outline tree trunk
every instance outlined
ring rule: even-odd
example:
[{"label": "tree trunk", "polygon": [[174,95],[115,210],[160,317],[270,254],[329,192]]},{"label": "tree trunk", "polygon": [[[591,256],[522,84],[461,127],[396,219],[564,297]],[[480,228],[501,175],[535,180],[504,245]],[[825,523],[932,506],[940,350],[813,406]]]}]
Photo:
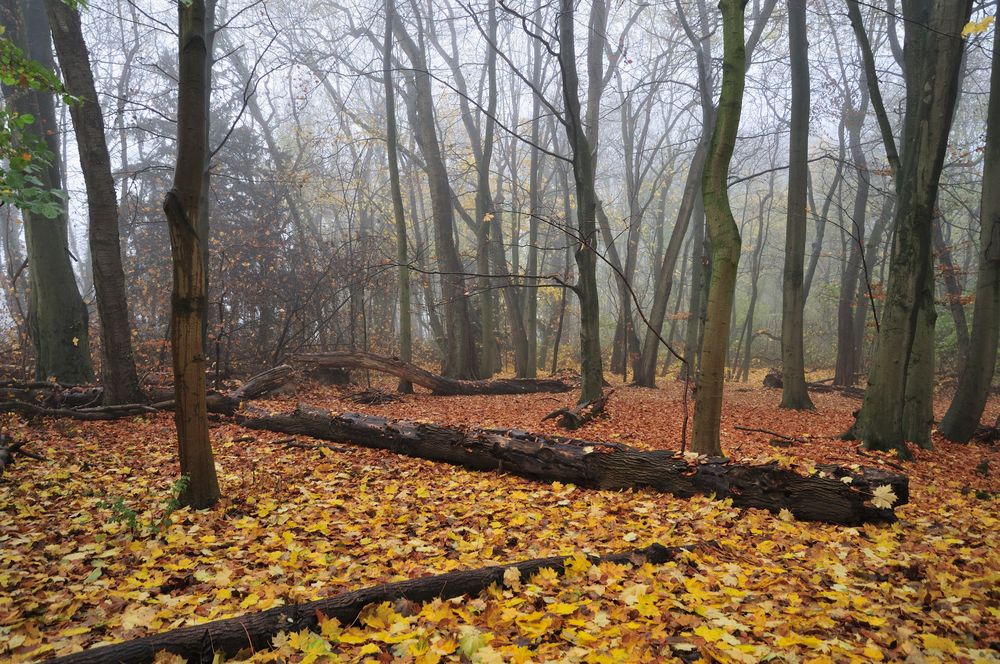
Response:
[{"label": "tree trunk", "polygon": [[204,166],[208,149],[208,123],[205,101],[208,90],[206,33],[214,28],[206,23],[205,0],[191,0],[191,3],[179,3],[179,62],[177,128],[177,159],[172,190],[167,193],[163,203],[169,227],[173,265],[171,332],[176,406],[175,417],[178,439],[181,473],[190,479],[180,498],[182,502],[195,508],[209,507],[219,500],[220,494],[208,428],[206,405],[206,361],[204,345],[203,326],[207,311],[207,277],[201,239],[201,205]]},{"label": "tree trunk", "polygon": [[[719,500],[731,498],[734,505],[778,511],[787,509],[800,520],[852,524],[895,519],[892,510],[880,510],[864,504],[878,485],[890,485],[897,497],[896,505],[908,502],[908,478],[868,467],[855,471],[834,467],[821,468],[828,476],[803,476],[774,464],[750,465],[731,463],[718,458],[690,465],[684,457],[668,451],[643,451],[618,443],[590,441],[534,434],[514,429],[504,430],[469,429],[389,419],[355,413],[331,416],[327,411],[300,407],[291,414],[246,413],[237,417],[242,426],[359,445],[484,471],[503,471],[546,482],[558,481],[591,488],[616,491],[646,487],[686,498],[695,495],[713,495]],[[851,475],[853,481],[847,485],[840,478]]]},{"label": "tree trunk", "polygon": [[[397,143],[398,143],[394,88],[392,72],[392,26],[395,14],[394,0],[385,0],[385,11],[386,15],[383,51],[383,71],[385,98],[387,137],[387,155],[394,220],[396,229],[396,256],[398,265],[399,329],[399,345],[400,359],[404,362],[412,362],[411,304],[406,221],[400,183]],[[398,391],[411,394],[413,388],[409,381],[401,379],[398,385]]]},{"label": "tree trunk", "polygon": [[83,36],[79,13],[60,0],[46,0],[46,7],[61,70],[68,92],[82,99],[81,103],[70,106],[87,193],[89,217],[89,239],[101,333],[103,398],[106,405],[141,402],[142,398],[134,360],[118,224],[119,220],[116,192],[106,140],[104,122],[90,66],[90,56]]},{"label": "tree trunk", "polygon": [[447,170],[441,152],[434,120],[432,85],[424,52],[404,29],[397,15],[394,26],[397,40],[411,62],[414,94],[408,105],[414,128],[414,135],[424,159],[430,189],[436,253],[440,269],[444,314],[444,338],[445,354],[442,371],[445,376],[461,379],[478,379],[478,362],[468,299],[465,293],[463,270],[455,238],[454,212]]},{"label": "tree trunk", "polygon": [[971,0],[957,0],[949,3],[907,3],[904,7],[907,24],[905,41],[907,96],[904,133],[907,147],[902,156],[897,182],[896,231],[878,343],[856,432],[862,438],[867,449],[884,450],[897,449],[902,455],[908,455],[903,430],[903,414],[908,366],[916,333],[921,294],[925,290],[931,263],[932,226],[939,180],[956,103],[959,67],[965,42],[959,35],[971,13]]},{"label": "tree trunk", "polygon": [[966,369],[960,375],[957,389],[947,412],[937,428],[947,439],[967,443],[978,425],[987,401],[995,368],[1000,332],[1000,187],[996,186],[1000,179],[1000,29],[994,27],[993,59],[984,156],[984,170],[980,217],[981,223],[975,303]]},{"label": "tree trunk", "polygon": [[690,165],[683,195],[674,225],[655,282],[652,306],[650,310],[649,321],[651,328],[646,330],[642,344],[635,377],[636,386],[655,387],[656,364],[660,343],[658,336],[661,334],[672,288],[676,263],[681,251],[684,238],[690,225],[696,201],[700,194],[700,187],[703,169],[708,150],[708,140],[702,140],[698,144]]},{"label": "tree trunk", "polygon": [[560,52],[559,56],[562,75],[562,88],[567,134],[572,151],[577,213],[577,246],[575,254],[578,271],[578,279],[575,289],[580,301],[581,392],[579,403],[587,403],[600,397],[603,387],[603,374],[600,341],[600,315],[597,282],[597,246],[595,174],[593,147],[587,137],[582,122],[574,36],[574,0],[560,0],[559,29]]},{"label": "tree trunk", "polygon": [[[248,648],[255,653],[272,647],[272,640],[279,632],[294,633],[307,629],[317,630],[322,617],[346,625],[355,624],[365,607],[402,600],[418,603],[476,595],[493,585],[501,586],[509,569],[516,569],[521,579],[527,579],[543,569],[564,573],[567,556],[556,556],[469,570],[462,570],[368,587],[301,604],[279,606],[262,612],[180,628],[122,643],[99,647],[51,660],[52,664],[152,664],[159,652],[164,651],[192,662],[209,662],[216,658],[223,661]],[[608,562],[624,565],[660,564],[674,560],[684,552],[694,550],[695,546],[666,547],[656,543],[647,547],[601,556],[588,555],[592,563]]]},{"label": "tree trunk", "polygon": [[806,11],[805,0],[789,0],[788,11],[792,88],[791,111],[791,131],[789,149],[788,201],[782,294],[782,359],[783,389],[780,407],[798,410],[814,410],[805,385],[803,321],[804,308],[803,274],[805,261],[809,123],[810,105],[810,86]]},{"label": "tree trunk", "polygon": [[[22,211],[24,222],[29,284],[28,326],[35,354],[35,375],[38,380],[54,379],[66,383],[88,383],[93,377],[89,348],[88,312],[79,291],[70,258],[65,211],[50,219],[39,214]],[[46,167],[39,169],[40,189],[49,190],[61,188],[63,179],[60,167],[58,131],[53,94],[3,85],[4,97],[10,110],[21,115],[32,115],[36,119],[33,127],[54,157]],[[33,60],[50,70],[54,69],[50,31],[44,3],[37,0],[1,0],[0,17],[10,39]]]},{"label": "tree trunk", "polygon": [[389,358],[370,353],[358,352],[335,351],[326,353],[300,355],[296,359],[300,361],[328,367],[348,368],[372,370],[392,374],[413,384],[426,388],[439,395],[500,394],[519,394],[541,392],[565,392],[571,389],[570,385],[560,380],[552,379],[505,379],[468,381],[437,375],[395,358]]},{"label": "tree trunk", "polygon": [[[962,287],[959,281],[957,269],[952,258],[951,248],[945,240],[942,230],[944,219],[939,215],[934,222],[933,236],[934,248],[937,254],[942,273],[947,301],[954,322],[956,337],[956,361],[955,365],[956,373],[960,375],[964,372],[967,358],[969,354],[970,340],[965,310],[962,300]],[[989,181],[984,178],[984,183]]]},{"label": "tree trunk", "polygon": [[711,456],[721,455],[720,430],[722,401],[730,323],[741,245],[741,239],[731,210],[728,193],[729,166],[735,146],[741,116],[746,66],[744,35],[744,0],[720,0],[719,6],[722,13],[724,44],[722,89],[710,148],[705,167],[702,188],[707,227],[711,245],[712,269],[707,302],[705,331],[701,349],[701,364],[697,381],[692,451]]}]

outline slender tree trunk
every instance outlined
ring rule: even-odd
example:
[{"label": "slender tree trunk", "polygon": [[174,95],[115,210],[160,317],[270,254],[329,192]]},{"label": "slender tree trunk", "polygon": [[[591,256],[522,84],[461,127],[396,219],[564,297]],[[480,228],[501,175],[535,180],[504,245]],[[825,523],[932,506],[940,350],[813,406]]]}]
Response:
[{"label": "slender tree trunk", "polygon": [[[399,325],[399,351],[401,361],[412,363],[411,303],[408,261],[408,247],[406,223],[400,181],[397,144],[398,140],[392,67],[392,29],[395,13],[394,0],[385,0],[385,9],[386,17],[383,48],[383,70],[387,131],[387,154],[393,211],[396,230],[396,249],[398,269]],[[413,389],[412,385],[407,379],[400,379],[397,390],[404,393],[412,393]]]},{"label": "slender tree trunk", "polygon": [[89,238],[102,342],[102,368],[103,400],[106,405],[132,403],[142,400],[134,359],[122,261],[117,199],[105,133],[104,122],[90,66],[90,56],[83,36],[79,13],[59,0],[45,0],[61,70],[69,92],[81,98],[81,102],[70,107],[87,193],[89,217]]},{"label": "slender tree trunk", "polygon": [[964,44],[960,34],[971,13],[971,0],[957,0],[949,3],[908,3],[903,7],[907,24],[905,41],[907,100],[904,128],[907,148],[902,156],[898,179],[895,236],[878,343],[856,431],[868,449],[884,450],[897,449],[900,454],[908,455],[902,426],[908,366],[916,334],[921,297],[926,297],[931,246],[932,226],[938,186],[957,97],[958,76]]},{"label": "slender tree trunk", "polygon": [[730,319],[734,298],[738,264],[741,250],[741,240],[730,206],[727,181],[741,116],[745,80],[746,60],[744,36],[744,0],[720,0],[719,7],[722,13],[724,46],[722,87],[714,130],[703,179],[703,198],[712,254],[712,269],[706,312],[706,326],[702,349],[701,367],[698,374],[692,451],[711,456],[721,456],[720,432],[721,412]]},{"label": "slender tree trunk", "polygon": [[791,131],[789,153],[788,204],[786,230],[782,297],[782,365],[783,387],[781,408],[800,410],[814,408],[805,384],[803,324],[804,308],[803,278],[806,236],[806,222],[810,96],[806,10],[806,0],[789,0],[788,9],[790,52],[792,74]]},{"label": "slender tree trunk", "polygon": [[[700,342],[704,325],[704,310],[707,288],[707,280],[710,276],[710,258],[706,254],[705,229],[705,218],[703,196],[699,185],[699,194],[695,203],[692,243],[691,278],[691,289],[689,296],[688,316],[686,322],[684,352],[686,363],[684,371],[688,380],[695,380],[700,363],[701,353]],[[683,372],[678,378],[685,378]]]},{"label": "slender tree trunk", "polygon": [[478,379],[478,363],[468,299],[465,292],[462,263],[459,256],[455,233],[453,201],[447,171],[441,151],[434,122],[433,93],[424,51],[403,28],[397,15],[394,26],[397,40],[409,59],[414,70],[412,75],[414,94],[408,105],[414,128],[414,135],[424,159],[429,184],[435,235],[435,247],[440,269],[444,313],[445,351],[442,374],[452,378]]},{"label": "slender tree trunk", "polygon": [[1000,334],[1000,187],[996,186],[1000,179],[1000,29],[994,27],[993,56],[989,108],[987,118],[983,184],[980,215],[981,223],[978,257],[979,261],[972,326],[966,369],[959,376],[958,386],[951,404],[938,429],[948,439],[960,442],[968,442],[978,425],[987,401],[995,368]]},{"label": "slender tree trunk", "polygon": [[942,272],[948,305],[954,322],[956,335],[956,364],[957,374],[961,375],[965,371],[966,361],[969,354],[970,342],[969,331],[964,306],[962,302],[962,287],[958,278],[957,268],[953,261],[951,249],[945,239],[941,228],[944,221],[940,216],[934,222],[933,236],[934,246]]},{"label": "slender tree trunk", "polygon": [[841,386],[854,385],[859,371],[860,361],[857,350],[859,345],[856,341],[854,323],[856,306],[860,306],[856,298],[859,277],[862,269],[864,238],[870,186],[870,178],[867,161],[862,148],[860,132],[868,97],[862,94],[862,102],[858,111],[851,109],[848,130],[851,152],[858,180],[858,185],[850,223],[845,229],[849,236],[847,248],[848,256],[841,277],[837,322],[837,348],[834,384]]},{"label": "slender tree trunk", "polygon": [[649,314],[649,321],[651,328],[646,331],[642,345],[635,380],[636,384],[645,387],[655,387],[656,364],[660,343],[658,337],[662,330],[673,282],[674,271],[691,218],[700,194],[700,187],[703,169],[708,150],[708,140],[702,140],[698,144],[690,165],[682,199],[664,256],[658,272],[654,288],[653,302]]},{"label": "slender tree trunk", "polygon": [[190,479],[180,498],[182,502],[196,508],[210,507],[219,499],[220,493],[209,435],[206,408],[206,362],[203,333],[207,301],[207,282],[200,223],[204,164],[208,150],[208,123],[205,100],[208,90],[208,46],[205,34],[213,28],[207,22],[205,0],[192,0],[188,3],[179,3],[179,57],[177,158],[173,187],[165,197],[164,206],[170,233],[173,273],[171,336],[176,404],[175,417],[178,439],[181,473]]},{"label": "slender tree trunk", "polygon": [[[54,379],[64,383],[87,383],[93,379],[89,348],[88,312],[81,296],[70,260],[67,217],[65,211],[50,219],[36,213],[22,211],[28,266],[29,293],[28,326],[35,354],[35,375],[38,380]],[[3,93],[8,107],[17,114],[34,116],[36,122],[31,128],[42,137],[54,159],[37,173],[43,190],[60,189],[63,178],[60,168],[58,131],[53,94],[3,85]],[[44,3],[36,0],[1,0],[0,18],[7,31],[7,36],[31,58],[49,70],[54,68],[50,31]]]},{"label": "slender tree trunk", "polygon": [[594,154],[582,123],[574,34],[574,0],[560,0],[559,28],[560,62],[563,80],[562,88],[567,132],[572,151],[577,213],[577,246],[575,254],[578,271],[578,279],[575,288],[580,301],[581,394],[580,403],[592,401],[601,396],[603,389],[603,375],[600,342],[600,315],[597,282],[597,235]]}]

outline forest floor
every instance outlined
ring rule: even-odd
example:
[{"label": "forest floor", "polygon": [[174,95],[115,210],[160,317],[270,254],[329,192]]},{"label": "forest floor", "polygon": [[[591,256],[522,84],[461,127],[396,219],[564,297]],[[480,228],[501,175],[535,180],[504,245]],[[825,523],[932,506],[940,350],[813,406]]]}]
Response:
[{"label": "forest floor", "polygon": [[[816,412],[779,411],[780,391],[760,387],[760,375],[749,383],[727,385],[721,442],[727,454],[742,461],[782,458],[805,467],[819,461],[901,468],[910,478],[910,503],[897,508],[899,523],[855,528],[791,521],[702,496],[687,500],[649,491],[596,491],[459,468],[341,444],[334,449],[301,449],[271,442],[284,436],[244,429],[223,420],[211,429],[224,499],[212,511],[173,511],[170,525],[161,523],[178,473],[172,417],[168,414],[108,422],[9,423],[47,462],[21,458],[0,477],[0,660],[33,661],[191,624],[302,602],[388,581],[554,555],[573,557],[565,577],[543,572],[530,579],[510,578],[475,598],[369,607],[353,626],[325,621],[321,633],[282,633],[271,650],[252,655],[255,661],[571,662],[655,661],[786,662],[1000,662],[1000,497],[1000,454],[994,446],[950,444],[935,434],[936,449],[905,463],[890,455],[858,452],[856,443],[838,440],[860,402],[835,394],[814,394]],[[436,397],[420,393],[383,406],[359,406],[335,388],[304,386],[292,394],[253,405],[283,411],[300,404],[433,422],[563,433],[540,417],[573,401],[573,395]],[[575,433],[580,438],[613,440],[649,449],[676,449],[680,439],[682,387],[669,381],[662,390],[619,387],[608,405],[608,415]],[[717,544],[658,566],[593,565],[579,554],[604,554],[657,543],[669,546],[711,541]],[[773,447],[770,434],[741,431],[736,426],[765,429],[804,440],[788,448]],[[1000,399],[988,404],[988,422],[1000,415]],[[986,477],[975,469],[988,461]]]}]

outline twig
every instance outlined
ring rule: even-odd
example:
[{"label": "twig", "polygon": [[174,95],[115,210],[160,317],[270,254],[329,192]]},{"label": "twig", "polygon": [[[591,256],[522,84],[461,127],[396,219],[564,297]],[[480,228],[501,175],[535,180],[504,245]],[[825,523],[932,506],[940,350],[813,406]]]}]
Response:
[{"label": "twig", "polygon": [[797,437],[793,437],[766,429],[745,427],[741,426],[734,426],[735,429],[743,431],[761,433],[767,434],[788,441],[804,443],[809,442],[804,439]]}]

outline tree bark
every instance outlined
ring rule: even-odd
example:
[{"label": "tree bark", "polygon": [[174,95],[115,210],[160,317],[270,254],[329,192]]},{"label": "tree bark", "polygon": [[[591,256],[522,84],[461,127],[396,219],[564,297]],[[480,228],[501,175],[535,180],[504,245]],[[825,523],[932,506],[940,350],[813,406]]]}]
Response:
[{"label": "tree bark", "polygon": [[203,172],[208,148],[208,121],[206,110],[208,55],[207,33],[213,28],[206,23],[205,0],[178,3],[179,42],[179,63],[177,129],[177,158],[172,189],[166,195],[163,206],[168,222],[173,263],[173,285],[171,315],[171,337],[176,405],[175,415],[181,472],[191,478],[179,500],[195,508],[209,507],[219,500],[220,494],[211,444],[207,427],[204,327],[207,311],[207,277],[203,252],[200,206],[202,201]]},{"label": "tree bark", "polygon": [[957,389],[947,412],[937,428],[947,439],[966,443],[975,432],[989,396],[991,383],[995,369],[1000,331],[1000,187],[996,186],[1000,179],[1000,29],[994,27],[993,59],[984,156],[984,172],[980,216],[981,224],[975,304],[966,368],[960,375]]},{"label": "tree bark", "polygon": [[710,148],[705,167],[702,186],[707,228],[711,244],[712,270],[709,287],[704,338],[701,347],[701,366],[698,374],[692,446],[694,452],[711,456],[721,455],[720,428],[725,366],[738,265],[741,249],[741,239],[731,210],[728,193],[728,173],[740,122],[745,81],[746,59],[744,37],[744,0],[720,0],[719,6],[722,13],[724,45],[722,89]]},{"label": "tree bark", "polygon": [[106,405],[141,402],[142,398],[134,359],[118,225],[119,221],[117,198],[106,139],[103,115],[98,100],[87,47],[82,31],[79,13],[60,0],[46,0],[46,7],[61,71],[69,93],[81,98],[81,102],[69,107],[74,126],[87,193],[89,217],[89,239],[102,341],[102,378],[104,401]]},{"label": "tree bark", "polygon": [[903,428],[903,417],[908,367],[916,333],[921,298],[925,297],[931,263],[932,226],[938,186],[957,97],[958,76],[964,44],[960,34],[971,13],[971,0],[957,0],[949,3],[907,3],[904,7],[907,24],[905,41],[907,96],[904,133],[907,139],[897,180],[896,232],[890,265],[886,299],[883,311],[878,342],[865,399],[858,419],[856,431],[867,449],[884,450],[895,449],[908,456]]},{"label": "tree bark", "polygon": [[[386,143],[391,195],[396,233],[396,250],[398,267],[399,329],[399,349],[401,361],[412,362],[412,324],[407,232],[405,215],[400,182],[397,145],[398,141],[395,102],[395,91],[392,73],[392,29],[395,13],[394,0],[385,0],[385,23],[383,53],[383,71],[385,98],[387,136]],[[411,393],[413,389],[409,381],[401,379],[398,385],[398,392]]]},{"label": "tree bark", "polygon": [[[37,213],[22,212],[28,263],[29,291],[28,326],[35,354],[35,375],[38,380],[53,378],[60,382],[81,384],[92,381],[93,374],[89,352],[88,312],[81,296],[70,260],[66,213],[62,212],[51,220]],[[54,68],[50,31],[44,3],[37,0],[1,0],[0,5],[0,20],[7,30],[7,36],[33,60],[50,70]],[[11,110],[21,115],[28,114],[35,117],[34,127],[54,157],[38,174],[43,190],[59,189],[63,183],[54,97],[53,93],[33,91],[5,85],[3,89],[5,100]]]},{"label": "tree bark", "polygon": [[[534,434],[518,430],[468,429],[388,419],[354,412],[331,416],[327,411],[301,407],[288,414],[269,414],[247,411],[237,417],[238,424],[249,428],[309,436],[458,465],[472,470],[503,471],[547,482],[570,482],[579,486],[607,490],[648,488],[685,498],[697,495],[713,495],[718,499],[733,499],[733,505],[779,511],[787,508],[797,519],[854,525],[874,521],[893,521],[893,512],[866,505],[877,485],[890,485],[901,504],[908,502],[908,479],[904,476],[891,474],[869,467],[858,471],[826,466],[820,468],[827,476],[804,476],[776,465],[743,465],[716,458],[690,464],[685,458],[668,451],[643,451],[618,443],[590,441]],[[853,477],[849,485],[840,480],[845,475]]]},{"label": "tree bark", "polygon": [[810,96],[807,26],[805,0],[789,0],[788,11],[792,90],[791,107],[791,131],[789,149],[788,198],[782,296],[782,366],[784,387],[780,407],[797,410],[814,410],[805,385],[804,352],[804,293],[803,286],[806,234],[806,222]]},{"label": "tree bark", "polygon": [[[597,244],[594,148],[589,141],[583,125],[579,89],[574,32],[575,22],[574,0],[560,0],[558,33],[560,46],[559,56],[562,75],[562,91],[565,113],[564,119],[568,138],[571,147],[577,211],[577,246],[575,254],[578,271],[578,279],[575,289],[580,301],[581,392],[579,403],[587,403],[600,397],[603,387],[603,374],[600,341],[600,315],[597,282]],[[587,56],[597,47],[591,43]],[[598,102],[593,99],[588,99],[590,105]],[[602,49],[596,57],[603,57]]]},{"label": "tree bark", "polygon": [[438,140],[434,119],[432,86],[424,51],[406,31],[396,15],[394,27],[397,40],[413,66],[412,78],[415,95],[407,102],[414,127],[414,136],[424,158],[430,192],[434,230],[435,249],[441,271],[441,285],[444,302],[444,338],[445,354],[442,371],[445,376],[461,379],[478,379],[478,361],[469,308],[462,275],[463,269],[455,239],[454,211],[448,175]]},{"label": "tree bark", "polygon": [[303,362],[314,363],[321,366],[372,370],[391,374],[429,390],[438,395],[505,394],[518,394],[542,392],[565,392],[571,389],[570,385],[558,379],[504,379],[468,381],[437,375],[395,358],[389,358],[370,353],[341,351],[325,353],[300,355],[297,359]]},{"label": "tree bark", "polygon": [[[161,650],[195,662],[212,662],[219,654],[223,660],[232,657],[242,650],[262,651],[271,647],[273,637],[280,632],[290,633],[319,627],[320,616],[347,626],[355,623],[366,606],[404,599],[418,603],[478,594],[493,584],[503,585],[505,573],[513,567],[524,580],[545,568],[563,574],[567,556],[556,556],[469,570],[462,570],[369,587],[305,603],[277,607],[258,613],[181,628],[118,644],[96,648],[50,660],[54,664],[102,664],[109,662],[124,664],[150,664]],[[698,545],[667,547],[655,543],[647,547],[601,556],[588,556],[592,563],[609,562],[625,565],[662,564],[673,560],[686,551],[696,550]]]}]

